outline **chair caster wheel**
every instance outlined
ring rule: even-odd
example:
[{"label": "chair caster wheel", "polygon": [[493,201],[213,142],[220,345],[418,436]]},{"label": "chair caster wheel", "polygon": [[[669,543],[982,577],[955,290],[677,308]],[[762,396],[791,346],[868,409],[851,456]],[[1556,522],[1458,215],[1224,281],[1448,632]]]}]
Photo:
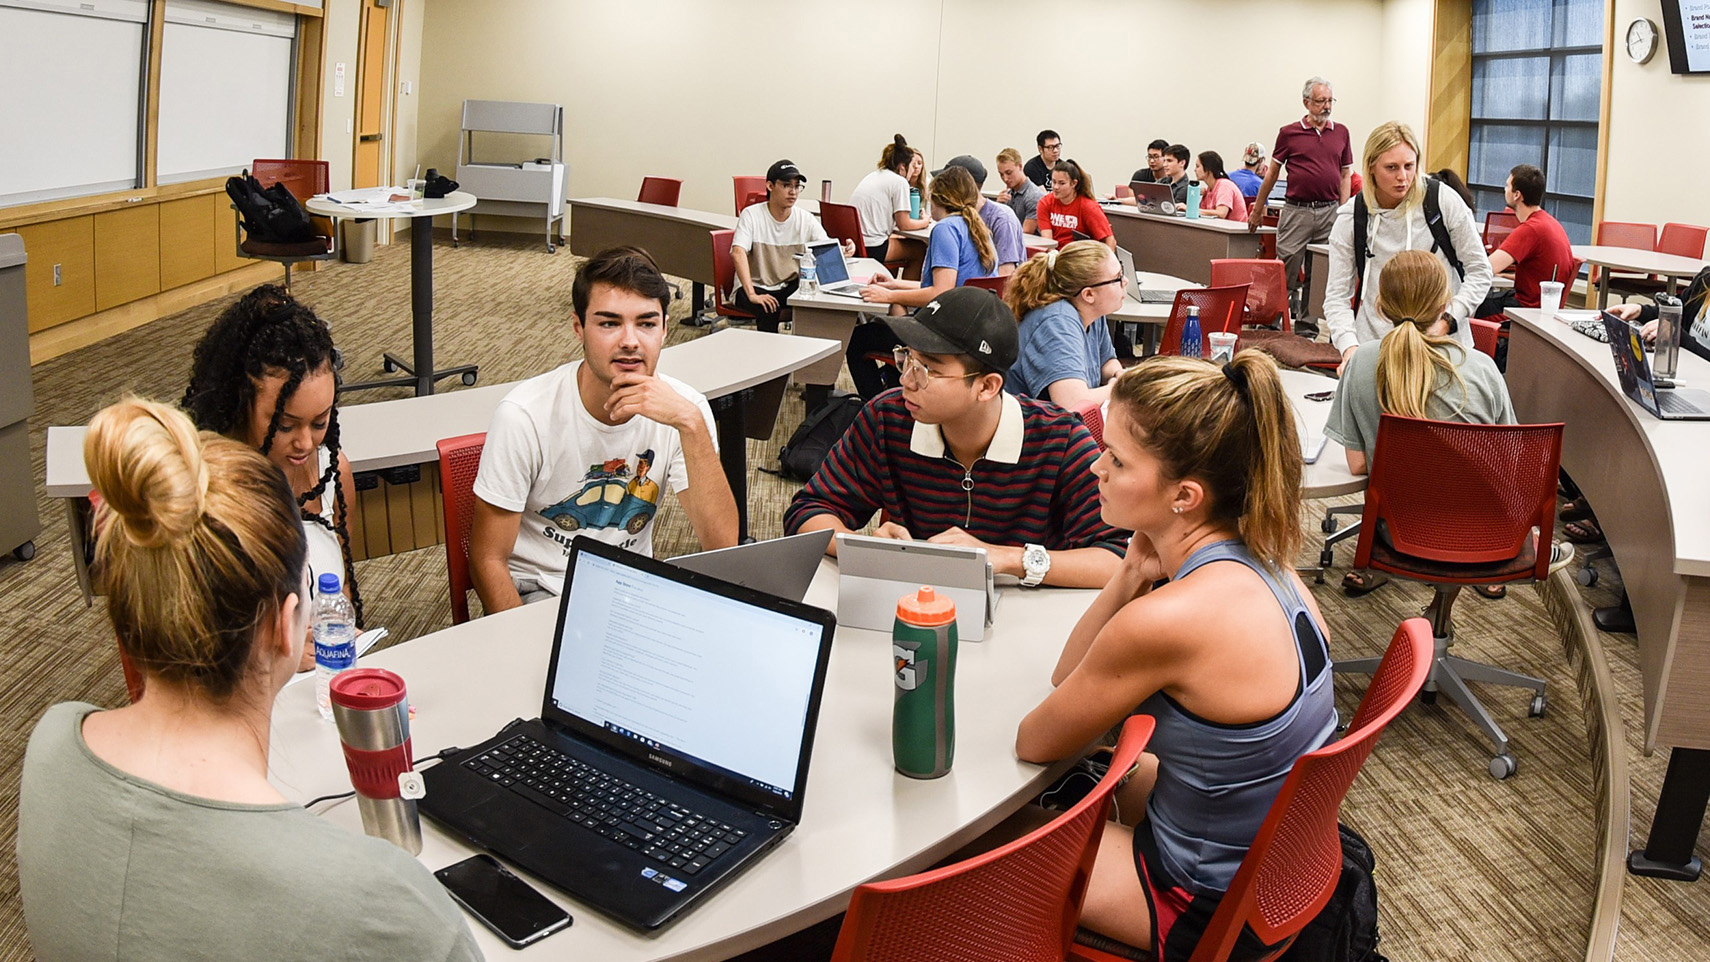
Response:
[{"label": "chair caster wheel", "polygon": [[1438,691],[1426,689],[1421,689],[1418,696],[1421,703],[1427,705],[1433,705],[1437,703]]},{"label": "chair caster wheel", "polygon": [[1320,523],[1321,531],[1325,534],[1334,534],[1338,526],[1334,518],[1330,516],[1326,516]]},{"label": "chair caster wheel", "polygon": [[33,540],[24,543],[16,547],[12,552],[17,561],[23,562],[27,562],[31,560],[35,557],[37,550]]},{"label": "chair caster wheel", "polygon": [[1319,567],[1322,569],[1328,569],[1334,565],[1334,553],[1332,549],[1324,549],[1319,556]]},{"label": "chair caster wheel", "polygon": [[1576,571],[1574,577],[1576,582],[1583,587],[1594,587],[1598,582],[1599,577],[1596,568],[1589,566],[1589,565]]},{"label": "chair caster wheel", "polygon": [[1546,715],[1547,707],[1547,702],[1545,696],[1541,693],[1533,696],[1530,702],[1528,710],[1528,716],[1534,718],[1541,718]]},{"label": "chair caster wheel", "polygon": [[1504,780],[1514,775],[1517,770],[1517,761],[1514,756],[1506,752],[1492,758],[1488,766],[1488,770],[1493,777],[1499,780]]},{"label": "chair caster wheel", "polygon": [[461,375],[461,382],[466,386],[472,386],[476,384],[477,380],[477,372],[466,372]]},{"label": "chair caster wheel", "polygon": [[548,242],[546,249],[549,254],[555,254],[557,249],[556,245]]},{"label": "chair caster wheel", "polygon": [[396,368],[389,358],[384,358],[382,364],[383,373],[392,373],[396,371]]}]

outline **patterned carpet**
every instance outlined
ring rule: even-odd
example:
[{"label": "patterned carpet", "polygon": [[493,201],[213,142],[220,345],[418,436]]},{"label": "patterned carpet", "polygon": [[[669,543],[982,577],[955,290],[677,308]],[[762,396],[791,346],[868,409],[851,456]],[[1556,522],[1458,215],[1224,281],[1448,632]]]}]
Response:
[{"label": "patterned carpet", "polygon": [[[1344,805],[1343,818],[1367,836],[1377,854],[1385,954],[1397,960],[1568,960],[1580,957],[1591,890],[1594,843],[1586,736],[1574,679],[1534,592],[1527,587],[1496,603],[1469,594],[1458,603],[1458,653],[1547,678],[1551,708],[1544,719],[1526,719],[1526,695],[1512,690],[1484,690],[1520,761],[1519,775],[1499,783],[1484,771],[1489,750],[1466,719],[1443,704],[1411,708],[1392,725]],[[33,562],[0,561],[0,655],[10,667],[0,707],[0,962],[31,958],[17,892],[14,847],[18,771],[29,730],[47,705],[72,698],[115,705],[124,693],[100,599],[87,610],[76,595],[60,504],[41,498],[44,527]],[[484,232],[480,243],[436,249],[436,345],[441,364],[478,362],[483,383],[498,383],[539,373],[576,353],[569,325],[569,282],[577,260],[565,251],[549,256],[535,240]],[[229,298],[179,314],[34,368],[37,409],[30,427],[35,476],[41,478],[46,425],[79,423],[124,392],[175,400],[183,389],[191,345]],[[409,344],[408,245],[379,247],[371,265],[342,265],[296,278],[295,292],[331,322],[351,377],[378,371],[382,350],[403,351]],[[1710,881],[1690,885],[1628,878],[1619,958],[1635,960],[1701,959],[1710,954]],[[442,549],[436,547],[365,561],[357,567],[370,618],[399,643],[450,624]],[[1416,614],[1429,592],[1397,582],[1357,601],[1330,585],[1316,590],[1340,658],[1379,652],[1400,619]],[[1640,689],[1632,636],[1602,636],[1620,685],[1635,773],[1634,839],[1643,842],[1667,757],[1639,753]],[[782,511],[797,485],[751,469],[749,517],[757,537],[779,534]],[[655,543],[662,556],[694,549],[686,525],[668,502]],[[772,463],[783,436],[749,444],[750,466]],[[1340,677],[1336,686],[1344,713],[1352,710],[1365,680]],[[1586,599],[1611,604],[1620,586],[1606,561],[1603,581]],[[782,435],[802,417],[800,397],[790,394],[780,421]],[[403,396],[401,392],[366,392],[350,404]],[[1313,503],[1305,520],[1315,542],[1320,503]],[[697,337],[701,330],[676,324],[672,341]],[[1352,557],[1351,543],[1337,552],[1340,566]],[[673,318],[687,312],[687,284]]]}]

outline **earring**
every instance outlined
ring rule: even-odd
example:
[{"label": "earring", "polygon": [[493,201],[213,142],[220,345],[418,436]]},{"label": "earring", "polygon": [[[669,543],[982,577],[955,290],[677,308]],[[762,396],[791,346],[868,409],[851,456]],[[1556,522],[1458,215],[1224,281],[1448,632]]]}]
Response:
[{"label": "earring", "polygon": [[1183,509],[1180,505],[1172,506],[1172,512],[1178,515],[1181,514]]}]

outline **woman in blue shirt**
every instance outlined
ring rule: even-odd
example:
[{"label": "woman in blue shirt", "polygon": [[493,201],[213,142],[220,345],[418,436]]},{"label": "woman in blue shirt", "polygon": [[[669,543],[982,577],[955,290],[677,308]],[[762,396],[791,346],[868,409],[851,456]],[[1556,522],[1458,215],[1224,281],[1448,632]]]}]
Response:
[{"label": "woman in blue shirt", "polygon": [[1005,380],[1005,388],[1014,394],[1050,400],[1060,406],[1071,407],[1087,400],[1103,402],[1109,398],[1109,381],[1123,370],[1113,347],[1105,316],[1122,305],[1126,294],[1126,281],[1117,257],[1102,242],[1083,240],[1027,261],[1011,278],[1004,298],[1020,321],[1020,345],[1018,357]]}]

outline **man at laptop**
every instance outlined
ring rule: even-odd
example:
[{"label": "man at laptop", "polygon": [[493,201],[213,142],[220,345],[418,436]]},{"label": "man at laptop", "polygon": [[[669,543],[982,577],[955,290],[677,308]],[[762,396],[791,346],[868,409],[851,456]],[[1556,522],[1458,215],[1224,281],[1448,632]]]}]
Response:
[{"label": "man at laptop", "polygon": [[654,373],[664,340],[671,289],[648,254],[630,246],[604,250],[582,266],[572,283],[573,327],[585,357],[518,384],[499,404],[488,432],[477,479],[469,556],[470,577],[487,613],[557,596],[573,538],[587,536],[651,555],[652,526],[663,486],[672,489],[704,549],[735,545],[738,527],[735,502],[719,461],[711,412],[704,397],[679,380]]},{"label": "man at laptop", "polygon": [[855,531],[881,512],[888,517],[873,533],[882,537],[985,548],[997,574],[1012,575],[1028,586],[1101,587],[1120,565],[1128,536],[1102,523],[1092,465],[1100,450],[1077,416],[1049,404],[1005,393],[1003,381],[1018,352],[1017,324],[1012,313],[992,292],[961,286],[941,294],[914,315],[884,318],[904,345],[896,351],[902,386],[870,401],[787,510],[784,521],[786,533],[817,530]]}]

